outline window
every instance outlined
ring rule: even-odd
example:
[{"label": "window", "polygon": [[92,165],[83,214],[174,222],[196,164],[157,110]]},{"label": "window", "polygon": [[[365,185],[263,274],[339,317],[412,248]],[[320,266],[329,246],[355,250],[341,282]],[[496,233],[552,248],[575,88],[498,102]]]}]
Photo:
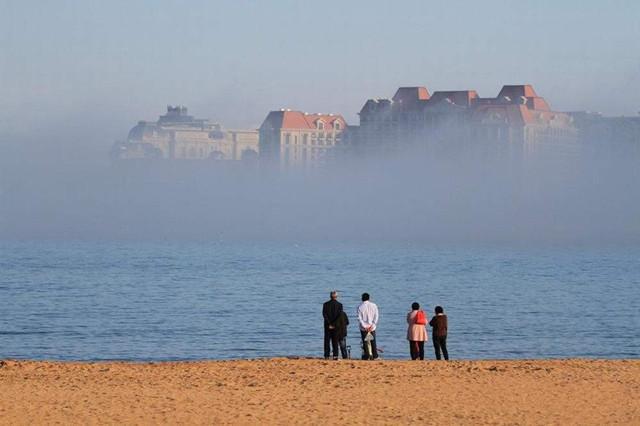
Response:
[{"label": "window", "polygon": [[324,128],[324,122],[320,120],[317,120],[316,125],[317,123],[317,129],[323,130]]},{"label": "window", "polygon": [[288,133],[285,133],[284,138],[285,136],[285,145],[289,145],[290,143],[290,136],[292,136]]},{"label": "window", "polygon": [[302,137],[303,145],[308,145],[308,134],[304,134]]},{"label": "window", "polygon": [[341,128],[341,124],[337,119],[334,123],[334,130],[340,130]]}]

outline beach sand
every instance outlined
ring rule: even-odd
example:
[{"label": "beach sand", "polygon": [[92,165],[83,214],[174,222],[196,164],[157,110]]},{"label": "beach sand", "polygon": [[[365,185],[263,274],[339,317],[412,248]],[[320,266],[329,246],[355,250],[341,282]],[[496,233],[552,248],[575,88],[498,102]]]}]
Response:
[{"label": "beach sand", "polygon": [[417,362],[401,361],[331,361],[304,359],[254,360],[144,363],[104,362],[97,363],[16,361],[0,362],[0,424],[155,424],[159,423],[208,424],[315,424],[337,423],[404,424],[417,422],[431,424],[640,424],[640,360],[553,360]]}]

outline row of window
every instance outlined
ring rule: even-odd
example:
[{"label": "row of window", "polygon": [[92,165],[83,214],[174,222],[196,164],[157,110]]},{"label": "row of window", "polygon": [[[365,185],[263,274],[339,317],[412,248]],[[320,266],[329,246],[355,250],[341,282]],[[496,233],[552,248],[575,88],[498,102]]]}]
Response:
[{"label": "row of window", "polygon": [[325,154],[322,150],[306,149],[300,149],[302,150],[294,149],[286,149],[282,158],[286,164],[293,162],[311,160],[311,161],[318,160],[325,158]]},{"label": "row of window", "polygon": [[[315,145],[328,146],[333,145],[333,141],[338,142],[341,140],[336,134],[335,139],[332,134],[327,134],[321,133],[318,135],[312,133],[310,139],[308,134],[303,134],[300,141],[302,145]],[[293,135],[289,133],[286,133],[282,136],[284,137],[283,141],[284,145],[299,145],[299,140],[298,135]]]},{"label": "row of window", "polygon": [[[325,124],[323,121],[319,120],[317,120],[316,124],[316,128],[321,130],[325,129]],[[342,128],[341,123],[338,121],[334,121],[333,124],[333,129],[336,130],[341,130]]]},{"label": "row of window", "polygon": [[210,149],[190,147],[191,148],[181,147],[178,152],[179,154],[177,158],[192,159],[202,159],[207,158],[220,159],[224,159],[225,155],[222,151]]}]

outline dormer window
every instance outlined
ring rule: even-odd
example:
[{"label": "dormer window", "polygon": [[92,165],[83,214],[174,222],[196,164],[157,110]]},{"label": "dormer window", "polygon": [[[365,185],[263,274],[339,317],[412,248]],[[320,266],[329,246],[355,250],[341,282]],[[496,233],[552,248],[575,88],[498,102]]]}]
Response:
[{"label": "dormer window", "polygon": [[324,129],[324,122],[320,120],[319,119],[316,123],[317,127],[317,129],[322,130]]},{"label": "dormer window", "polygon": [[340,130],[341,128],[341,123],[337,120],[336,120],[333,125],[335,131],[336,130]]}]

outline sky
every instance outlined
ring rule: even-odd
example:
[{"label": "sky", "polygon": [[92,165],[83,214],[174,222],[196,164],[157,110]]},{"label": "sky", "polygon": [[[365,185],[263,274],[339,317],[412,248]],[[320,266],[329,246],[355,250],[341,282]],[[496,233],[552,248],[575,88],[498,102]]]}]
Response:
[{"label": "sky", "polygon": [[640,107],[640,66],[640,24],[640,2],[634,1],[412,1],[260,1],[96,0],[58,1],[0,0],[0,135],[24,135],[40,127],[77,126],[81,122],[111,138],[123,138],[138,119],[155,119],[170,104],[186,104],[193,115],[221,122],[226,127],[258,127],[269,110],[283,108],[343,114],[350,123],[357,123],[357,113],[367,98],[392,96],[398,86],[423,85],[431,90],[475,89],[484,97],[495,96],[503,84],[530,83],[557,110],[591,110],[613,115],[636,115]]},{"label": "sky", "polygon": [[257,128],[271,109],[287,108],[344,115],[349,123],[357,125],[357,113],[368,98],[391,97],[399,86],[425,85],[430,91],[476,89],[482,97],[495,97],[504,84],[531,84],[557,111],[590,110],[612,115],[636,115],[640,109],[640,1],[376,1],[186,1],[0,0],[0,238],[298,238],[409,239],[471,241],[640,241],[640,190],[637,157],[603,142],[603,150],[577,161],[545,160],[524,168],[489,161],[481,156],[451,160],[418,156],[357,166],[322,177],[227,175],[203,163],[188,170],[171,163],[160,167],[119,169],[109,162],[109,151],[140,120],[156,120],[169,103],[187,105],[192,115],[221,123],[225,128]]}]

